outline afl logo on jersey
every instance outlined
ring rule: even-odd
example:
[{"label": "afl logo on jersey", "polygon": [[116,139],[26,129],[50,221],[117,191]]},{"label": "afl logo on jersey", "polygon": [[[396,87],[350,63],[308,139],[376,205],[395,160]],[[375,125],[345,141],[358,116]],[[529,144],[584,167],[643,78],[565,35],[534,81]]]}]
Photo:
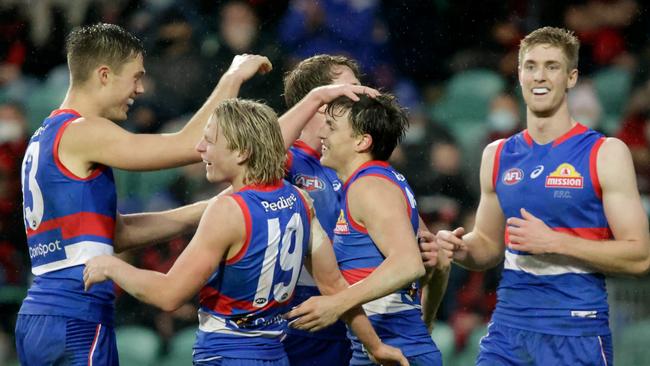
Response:
[{"label": "afl logo on jersey", "polygon": [[523,171],[521,169],[517,168],[511,168],[504,173],[502,179],[503,183],[507,185],[513,185],[519,182],[523,179],[524,175]]},{"label": "afl logo on jersey", "polygon": [[321,191],[325,189],[325,185],[323,181],[317,177],[300,174],[297,174],[294,180],[294,184],[301,188],[305,189],[307,191],[314,191],[316,190]]},{"label": "afl logo on jersey", "polygon": [[562,163],[552,172],[546,177],[545,187],[550,188],[565,188],[582,189],[583,187],[584,179],[578,171],[570,164],[566,163]]}]

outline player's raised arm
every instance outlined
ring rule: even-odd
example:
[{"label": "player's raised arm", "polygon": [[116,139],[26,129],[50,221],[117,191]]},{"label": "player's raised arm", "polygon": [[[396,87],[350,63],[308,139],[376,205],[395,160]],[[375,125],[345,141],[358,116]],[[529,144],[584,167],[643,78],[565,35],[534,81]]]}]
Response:
[{"label": "player's raised arm", "polygon": [[366,86],[347,84],[321,86],[311,90],[302,100],[279,118],[279,122],[281,127],[284,143],[287,149],[297,140],[305,126],[319,110],[323,106],[337,98],[343,96],[347,97],[354,101],[360,100],[357,94],[365,94],[371,97],[375,97],[380,94],[377,90]]},{"label": "player's raised arm", "polygon": [[[194,149],[195,144],[199,141],[208,118],[218,103],[225,99],[237,96],[240,86],[258,72],[265,73],[271,69],[271,65],[266,57],[255,55],[240,55],[235,57],[230,67],[222,77],[218,84],[204,104],[194,115],[181,131],[168,134],[134,134],[123,129],[105,117],[95,116],[87,116],[80,110],[82,117],[70,124],[63,133],[59,147],[60,158],[64,165],[82,177],[86,176],[85,171],[91,170],[96,163],[127,170],[152,170],[173,167],[200,161],[200,158]],[[124,66],[120,76],[110,67],[99,68],[95,75],[99,82],[109,83],[118,78],[131,78],[134,88],[129,103],[139,94],[143,92],[141,81],[144,71],[140,62],[140,67],[135,66],[131,69]]]}]

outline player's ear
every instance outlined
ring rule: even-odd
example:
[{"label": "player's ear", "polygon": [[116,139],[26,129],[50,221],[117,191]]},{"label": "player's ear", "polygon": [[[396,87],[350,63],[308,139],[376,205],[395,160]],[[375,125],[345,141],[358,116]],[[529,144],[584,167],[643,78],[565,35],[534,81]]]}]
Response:
[{"label": "player's ear", "polygon": [[363,152],[370,151],[373,142],[372,137],[370,134],[362,134],[356,137],[355,151],[358,152]]},{"label": "player's ear", "polygon": [[250,156],[250,154],[248,150],[243,150],[245,151],[238,151],[237,154],[237,164],[240,165],[246,162]]},{"label": "player's ear", "polygon": [[95,69],[95,74],[98,78],[101,84],[102,85],[106,85],[108,82],[111,76],[111,70],[109,66],[105,65],[102,65]]},{"label": "player's ear", "polygon": [[568,76],[568,80],[567,87],[569,89],[573,88],[576,84],[578,79],[578,69],[573,69],[569,72]]}]

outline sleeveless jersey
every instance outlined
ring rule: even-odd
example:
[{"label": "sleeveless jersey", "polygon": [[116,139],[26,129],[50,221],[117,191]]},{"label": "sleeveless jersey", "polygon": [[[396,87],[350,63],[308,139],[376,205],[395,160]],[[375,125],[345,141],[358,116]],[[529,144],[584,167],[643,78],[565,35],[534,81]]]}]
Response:
[{"label": "sleeveless jersey", "polygon": [[[316,216],[325,232],[331,240],[334,234],[334,228],[339,211],[340,190],[342,185],[336,174],[332,169],[322,166],[320,162],[320,153],[313,149],[305,143],[299,140],[289,149],[287,156],[287,172],[286,179],[307,192],[313,200]],[[320,292],[307,270],[303,267],[300,274],[293,301],[291,306],[296,306],[313,296],[319,296]],[[288,333],[311,338],[328,339],[332,340],[345,339],[346,328],[343,322],[339,321],[333,325],[317,332],[308,332],[289,328]]]},{"label": "sleeveless jersey", "polygon": [[[419,224],[419,218],[413,193],[404,176],[393,169],[388,163],[380,161],[371,161],[364,164],[353,173],[344,185],[342,194],[344,198],[334,233],[334,249],[342,274],[351,285],[367,277],[382,263],[385,258],[370,237],[366,229],[354,221],[350,215],[348,207],[348,191],[351,185],[361,177],[372,176],[385,179],[396,185],[403,192],[415,238]],[[421,317],[420,286],[416,281],[407,287],[363,305],[363,307],[379,337],[385,343],[401,349],[406,358],[437,350]],[[361,345],[357,338],[349,333],[352,341],[356,359],[361,349]]]},{"label": "sleeveless jersey", "polygon": [[[534,142],[526,130],[501,142],[496,150],[493,174],[493,184],[505,217],[520,217],[520,209],[524,208],[554,230],[591,240],[607,240],[613,237],[605,217],[596,167],[597,152],[605,138],[599,133],[578,124],[567,133],[551,143],[540,145]],[[550,334],[572,336],[609,335],[607,294],[605,286],[605,277],[576,260],[558,255],[533,255],[512,250],[506,247],[504,269],[497,293],[498,303],[492,319],[510,327]],[[505,243],[509,242],[506,232]]]},{"label": "sleeveless jersey", "polygon": [[55,110],[44,122],[31,138],[22,165],[22,176],[24,219],[34,280],[19,314],[67,316],[88,321],[112,324],[114,295],[112,281],[107,281],[93,286],[88,292],[84,291],[83,272],[85,261],[97,255],[112,254],[116,211],[116,193],[112,170],[101,165],[87,178],[79,178],[63,166],[58,155],[59,142],[66,127],[81,116],[74,110]]},{"label": "sleeveless jersey", "polygon": [[199,329],[195,346],[195,361],[219,357],[245,358],[275,360],[285,355],[280,340],[288,324],[281,316],[290,310],[290,303],[304,257],[308,250],[310,234],[310,218],[306,203],[298,190],[285,180],[273,185],[249,185],[232,195],[244,213],[247,239],[241,250],[232,259],[222,262],[200,292]]}]

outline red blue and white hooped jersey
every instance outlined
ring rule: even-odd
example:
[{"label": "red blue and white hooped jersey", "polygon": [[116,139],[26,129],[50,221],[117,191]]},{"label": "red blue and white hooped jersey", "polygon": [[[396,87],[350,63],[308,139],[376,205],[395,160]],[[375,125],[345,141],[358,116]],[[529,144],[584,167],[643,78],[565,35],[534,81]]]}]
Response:
[{"label": "red blue and white hooped jersey", "polygon": [[[496,150],[493,173],[493,185],[505,217],[521,217],[519,209],[524,208],[554,230],[591,240],[607,240],[613,237],[604,212],[596,163],[598,151],[605,139],[603,135],[580,124],[576,124],[571,130],[551,143],[540,145],[534,142],[526,130],[501,141]],[[511,327],[550,334],[573,336],[609,335],[607,294],[604,275],[596,272],[578,261],[560,255],[534,255],[509,249],[506,245],[504,268],[497,294],[499,299],[492,318]],[[509,242],[506,231],[505,243]]]},{"label": "red blue and white hooped jersey", "polygon": [[62,164],[58,155],[59,142],[67,126],[81,116],[75,110],[55,110],[43,123],[30,139],[22,165],[22,174],[24,221],[32,268],[35,279],[21,308],[20,314],[45,315],[59,315],[108,324],[112,324],[114,294],[112,281],[108,281],[94,286],[88,291],[84,291],[83,270],[85,261],[97,255],[113,253],[113,243],[116,213],[116,193],[112,170],[104,166],[98,166],[88,178],[77,177]]},{"label": "red blue and white hooped jersey", "polygon": [[[331,241],[334,234],[334,228],[340,209],[339,203],[342,184],[333,170],[327,167],[322,166],[320,162],[320,153],[302,141],[298,140],[289,149],[287,155],[287,173],[285,178],[298,187],[306,191],[313,200],[316,217]],[[319,296],[320,293],[313,279],[303,266],[297,285],[292,305],[296,306],[313,296]],[[333,325],[317,332],[308,332],[291,328],[287,329],[289,334],[295,334],[305,337],[333,340],[346,339],[346,327],[340,320]]]},{"label": "red blue and white hooped jersey", "polygon": [[[334,248],[339,266],[344,277],[351,284],[361,281],[372,273],[385,259],[365,228],[353,220],[348,209],[348,190],[359,178],[370,176],[385,179],[400,188],[407,204],[407,210],[413,229],[413,237],[416,237],[419,224],[419,218],[413,193],[404,176],[393,169],[388,163],[381,161],[370,161],[359,167],[344,184],[342,193],[344,198],[338,220],[335,229]],[[406,358],[430,352],[438,352],[421,317],[421,292],[418,282],[414,282],[407,287],[362,305],[378,335],[383,342],[401,349]],[[362,348],[357,338],[350,334],[356,358]]]},{"label": "red blue and white hooped jersey", "polygon": [[287,323],[281,316],[290,310],[290,304],[304,258],[308,250],[310,235],[310,214],[303,197],[296,187],[283,180],[273,185],[249,185],[232,195],[244,214],[247,239],[241,250],[231,260],[223,261],[200,292],[199,329],[195,346],[195,361],[221,357],[265,359],[277,359],[285,355],[280,339],[286,331]]}]

